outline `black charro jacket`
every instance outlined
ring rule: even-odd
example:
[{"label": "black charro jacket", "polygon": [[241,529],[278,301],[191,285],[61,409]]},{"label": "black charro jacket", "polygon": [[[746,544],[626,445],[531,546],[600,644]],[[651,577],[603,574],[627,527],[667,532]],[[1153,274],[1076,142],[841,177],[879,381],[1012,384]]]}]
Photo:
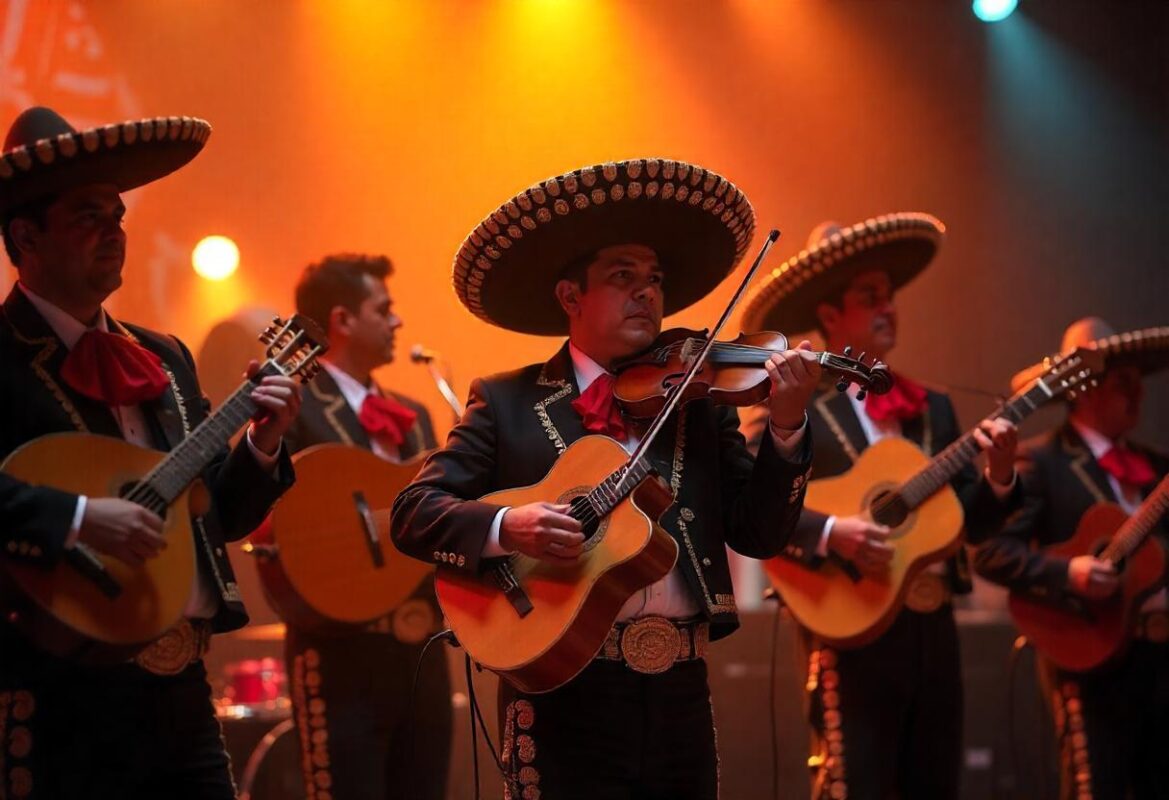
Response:
[{"label": "black charro jacket", "polygon": [[[489,492],[539,483],[568,446],[587,434],[571,402],[579,395],[567,343],[549,362],[475,381],[465,414],[443,448],[430,457],[415,482],[397,497],[391,526],[395,544],[406,554],[439,564],[439,568],[479,572],[488,562],[480,557],[499,506],[476,500]],[[648,455],[659,474],[673,487],[676,500],[659,521],[679,545],[679,566],[689,589],[712,624],[712,639],[730,634],[739,625],[725,546],[750,557],[767,558],[780,552],[791,534],[802,505],[811,453],[811,437],[807,434],[794,463],[779,456],[768,436],[756,460],[747,451],[734,410],[703,400],[690,402],[668,422],[651,447]]]}]

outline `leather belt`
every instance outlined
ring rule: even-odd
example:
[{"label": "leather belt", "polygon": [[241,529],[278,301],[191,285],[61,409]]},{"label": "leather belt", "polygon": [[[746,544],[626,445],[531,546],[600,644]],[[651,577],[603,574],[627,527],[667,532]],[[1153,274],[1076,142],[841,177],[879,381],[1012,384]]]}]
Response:
[{"label": "leather belt", "polygon": [[210,647],[212,628],[210,620],[204,619],[189,619],[185,618],[137,654],[133,660],[139,667],[158,675],[176,675],[205,656]]},{"label": "leather belt", "polygon": [[664,672],[680,661],[698,660],[705,656],[709,642],[709,623],[702,621],[678,621],[659,616],[648,616],[625,623],[618,623],[612,627],[597,658],[603,660],[624,662],[631,670],[646,674],[656,674]]},{"label": "leather belt", "polygon": [[907,608],[918,613],[933,613],[952,600],[952,592],[945,577],[932,572],[924,571],[914,576],[909,585],[905,598],[905,604]]},{"label": "leather belt", "polygon": [[1169,642],[1169,611],[1163,610],[1157,610],[1140,613],[1136,621],[1135,636],[1153,643],[1162,643]]}]

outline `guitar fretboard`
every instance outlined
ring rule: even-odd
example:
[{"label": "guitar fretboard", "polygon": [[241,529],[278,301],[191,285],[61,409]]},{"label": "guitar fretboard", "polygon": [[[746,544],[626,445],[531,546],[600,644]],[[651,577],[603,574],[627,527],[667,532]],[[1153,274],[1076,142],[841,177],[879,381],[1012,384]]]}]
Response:
[{"label": "guitar fretboard", "polygon": [[1131,555],[1144,540],[1169,509],[1169,476],[1166,476],[1142,503],[1135,513],[1121,526],[1099,557],[1116,563]]}]

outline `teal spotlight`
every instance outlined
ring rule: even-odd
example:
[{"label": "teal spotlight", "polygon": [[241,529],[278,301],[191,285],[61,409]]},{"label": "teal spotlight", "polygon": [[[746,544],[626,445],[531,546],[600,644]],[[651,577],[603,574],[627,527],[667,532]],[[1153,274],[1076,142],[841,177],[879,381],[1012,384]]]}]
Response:
[{"label": "teal spotlight", "polygon": [[989,23],[1004,20],[1014,12],[1018,4],[1018,0],[973,0],[972,5],[973,12],[981,21]]}]

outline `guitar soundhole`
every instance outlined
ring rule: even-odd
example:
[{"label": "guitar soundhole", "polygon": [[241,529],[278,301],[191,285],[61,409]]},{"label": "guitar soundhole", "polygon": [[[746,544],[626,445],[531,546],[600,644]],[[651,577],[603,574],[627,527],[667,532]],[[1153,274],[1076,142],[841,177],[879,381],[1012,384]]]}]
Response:
[{"label": "guitar soundhole", "polygon": [[591,491],[591,487],[575,487],[563,493],[557,500],[558,503],[571,505],[570,515],[582,522],[582,531],[585,536],[583,550],[588,551],[595,547],[603,538],[609,524],[609,516],[597,519],[587,498],[587,494]]},{"label": "guitar soundhole", "polygon": [[874,521],[895,529],[905,522],[909,514],[909,508],[899,494],[891,491],[883,491],[875,496],[870,503],[870,516]]}]

